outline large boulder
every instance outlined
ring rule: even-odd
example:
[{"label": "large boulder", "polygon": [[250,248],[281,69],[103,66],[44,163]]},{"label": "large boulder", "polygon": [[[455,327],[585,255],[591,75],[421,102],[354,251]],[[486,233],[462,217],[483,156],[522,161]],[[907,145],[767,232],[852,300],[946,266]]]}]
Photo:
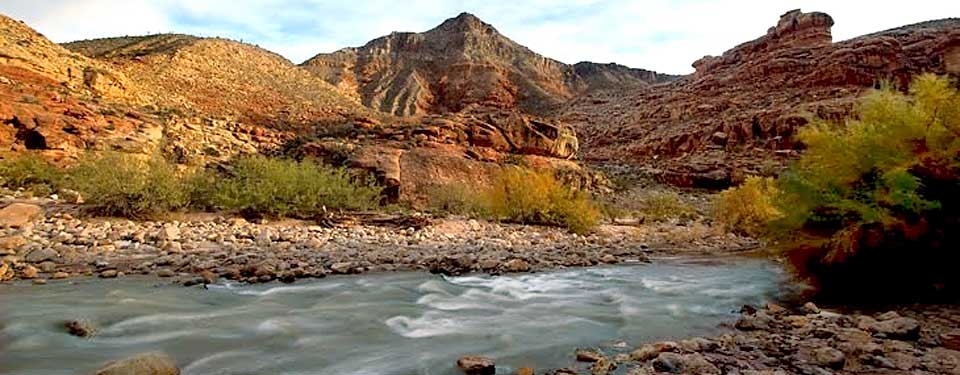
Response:
[{"label": "large boulder", "polygon": [[158,352],[151,352],[137,355],[121,360],[109,363],[94,374],[99,375],[180,375],[180,370],[176,365],[173,359],[164,353]]}]

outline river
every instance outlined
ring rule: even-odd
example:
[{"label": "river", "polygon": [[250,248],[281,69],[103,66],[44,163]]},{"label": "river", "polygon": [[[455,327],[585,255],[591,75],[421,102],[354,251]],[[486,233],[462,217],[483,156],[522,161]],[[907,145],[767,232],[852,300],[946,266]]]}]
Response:
[{"label": "river", "polygon": [[[556,368],[571,365],[576,347],[596,347],[626,351],[641,341],[716,333],[721,323],[733,321],[741,304],[759,304],[779,297],[789,281],[781,268],[765,260],[736,258],[661,259],[652,263],[562,270],[532,274],[449,277],[419,273],[401,273],[335,277],[294,284],[241,285],[228,283],[187,289],[153,279],[132,277],[113,280],[77,280],[38,286],[23,284],[0,285],[0,373],[14,375],[90,374],[107,361],[146,351],[161,350],[175,358],[186,375],[241,374],[459,374],[454,364],[460,354],[477,354],[495,358],[499,373],[510,374],[515,367]],[[61,326],[66,319],[89,319],[99,326],[98,334],[90,339],[72,337]]]}]

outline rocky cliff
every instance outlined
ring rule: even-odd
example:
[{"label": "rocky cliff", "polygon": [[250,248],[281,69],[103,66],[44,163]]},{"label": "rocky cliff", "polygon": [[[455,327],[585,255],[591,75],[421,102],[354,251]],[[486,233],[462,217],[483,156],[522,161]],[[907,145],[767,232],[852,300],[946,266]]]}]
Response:
[{"label": "rocky cliff", "polygon": [[576,99],[558,113],[558,118],[574,125],[580,136],[586,159],[590,161],[628,163],[643,167],[665,181],[685,186],[722,187],[735,183],[746,174],[774,173],[803,147],[791,140],[795,130],[815,117],[840,119],[849,115],[857,98],[865,91],[885,80],[904,86],[913,75],[924,72],[960,75],[960,19],[950,19],[920,23],[835,43],[831,38],[832,17],[823,13],[806,13],[796,10],[786,13],[764,36],[733,48],[720,56],[707,56],[694,63],[696,73],[673,82],[634,90],[610,90],[592,93]]},{"label": "rocky cliff", "polygon": [[527,113],[540,114],[559,106],[575,96],[592,89],[606,87],[638,87],[671,80],[676,77],[610,64],[583,63],[571,66],[542,56],[500,34],[494,27],[466,12],[424,33],[394,33],[374,40],[359,48],[348,48],[332,53],[317,55],[301,65],[339,88],[356,92],[365,105],[384,112],[402,116],[457,112],[472,106],[506,109],[519,109]]}]

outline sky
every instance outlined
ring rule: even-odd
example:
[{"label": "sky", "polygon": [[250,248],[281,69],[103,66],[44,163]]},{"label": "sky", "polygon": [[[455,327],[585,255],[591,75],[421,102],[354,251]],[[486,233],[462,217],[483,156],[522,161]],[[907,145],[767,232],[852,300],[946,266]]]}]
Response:
[{"label": "sky", "polygon": [[776,23],[780,15],[792,9],[827,12],[835,19],[833,34],[836,41],[921,21],[960,16],[960,1],[954,0],[807,0],[409,0],[0,0],[0,13],[25,22],[55,42],[102,37],[172,32],[206,36],[220,36],[258,45],[299,63],[316,54],[364,44],[370,40],[394,31],[425,31],[462,12],[473,13],[508,37],[540,54],[568,63],[583,61],[610,62],[667,73],[684,74],[692,72],[691,63],[706,55],[718,55],[739,44],[761,36]]}]

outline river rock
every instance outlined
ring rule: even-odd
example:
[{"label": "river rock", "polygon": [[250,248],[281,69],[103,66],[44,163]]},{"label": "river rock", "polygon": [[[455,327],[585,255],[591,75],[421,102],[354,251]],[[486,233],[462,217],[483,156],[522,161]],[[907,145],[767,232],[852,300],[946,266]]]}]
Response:
[{"label": "river rock", "polygon": [[529,272],[531,268],[528,262],[522,259],[517,258],[509,260],[503,266],[504,271],[512,273],[518,273]]},{"label": "river rock", "polygon": [[52,275],[52,279],[56,280],[65,279],[69,277],[69,273],[60,271],[62,272],[56,272]]},{"label": "river rock", "polygon": [[1,209],[0,210],[0,227],[6,227],[21,228],[35,221],[43,216],[43,209],[37,205],[21,203],[13,203]]},{"label": "river rock", "polygon": [[164,268],[157,271],[157,276],[161,278],[168,278],[176,276],[176,273],[172,270],[168,268]]},{"label": "river rock", "polygon": [[64,323],[64,327],[70,335],[85,338],[91,337],[95,335],[97,330],[95,325],[90,321],[81,319],[83,320],[74,320],[68,321]]},{"label": "river rock", "polygon": [[956,329],[942,334],[941,333],[940,338],[941,346],[951,350],[960,351],[960,330]]},{"label": "river rock", "polygon": [[744,331],[761,330],[765,330],[769,328],[772,321],[771,317],[762,311],[759,311],[752,315],[743,315],[735,324],[735,328]]},{"label": "river rock", "polygon": [[16,250],[25,245],[26,245],[27,241],[22,235],[13,235],[0,238],[0,255],[16,255]]},{"label": "river rock", "polygon": [[45,262],[41,262],[38,266],[41,271],[45,273],[50,273],[54,272],[56,268],[56,264],[54,262],[50,261],[43,261]]},{"label": "river rock", "polygon": [[686,340],[682,340],[679,344],[682,349],[686,351],[691,352],[712,351],[718,348],[718,344],[716,342],[700,337],[696,337]]},{"label": "river rock", "polygon": [[643,345],[642,347],[638,348],[631,353],[631,359],[641,362],[645,362],[655,358],[660,354],[660,351],[652,345]]},{"label": "river rock", "polygon": [[611,372],[617,368],[617,364],[606,357],[601,357],[598,361],[594,362],[591,368],[591,375],[607,375]]},{"label": "river rock", "polygon": [[493,375],[496,373],[495,366],[495,362],[489,358],[478,356],[461,356],[457,362],[457,366],[468,375]]},{"label": "river rock", "polygon": [[522,367],[524,368],[519,368],[515,371],[514,375],[535,375],[535,370],[532,368],[526,367]]},{"label": "river rock", "polygon": [[604,355],[597,350],[593,349],[579,349],[575,351],[576,356],[576,360],[582,362],[591,362],[589,363],[597,362],[605,358]]},{"label": "river rock", "polygon": [[21,278],[24,279],[32,279],[36,278],[39,274],[39,270],[35,267],[31,265],[26,265],[21,271]]},{"label": "river rock", "polygon": [[173,360],[167,354],[158,352],[151,352],[137,355],[129,358],[110,363],[96,372],[96,375],[179,375],[180,371]]},{"label": "river rock", "polygon": [[0,281],[4,281],[10,278],[11,277],[7,275],[10,273],[10,266],[6,263],[0,263]]},{"label": "river rock", "polygon": [[45,285],[47,284],[47,280],[45,279],[33,279],[32,282],[32,284],[37,285]]},{"label": "river rock", "polygon": [[818,314],[822,311],[821,310],[817,305],[812,302],[808,302],[803,305],[803,311],[809,314]]},{"label": "river rock", "polygon": [[652,363],[653,368],[658,372],[675,373],[681,373],[684,367],[683,358],[680,354],[669,352],[659,353],[657,358]]},{"label": "river rock", "polygon": [[100,271],[99,277],[102,278],[115,278],[119,276],[119,272],[116,270],[110,269],[112,270],[105,270],[101,272]]},{"label": "river rock", "polygon": [[203,284],[212,284],[216,283],[219,279],[219,276],[212,272],[208,270],[205,270],[200,273],[200,276],[203,282]]},{"label": "river rock", "polygon": [[171,224],[167,224],[156,233],[156,238],[161,241],[176,241],[180,240],[181,236],[181,232],[178,226]]},{"label": "river rock", "polygon": [[706,360],[706,358],[700,354],[694,353],[694,354],[683,355],[683,372],[685,373],[703,375],[720,375],[721,371],[713,364]]},{"label": "river rock", "polygon": [[823,347],[814,351],[814,360],[822,366],[836,370],[840,370],[843,369],[845,362],[845,357],[844,353],[836,349],[829,347]]},{"label": "river rock", "polygon": [[899,317],[873,323],[869,326],[869,330],[874,333],[888,338],[897,339],[915,339],[919,337],[920,329],[919,322],[915,319],[903,317]]},{"label": "river rock", "polygon": [[57,258],[58,254],[56,251],[50,248],[41,248],[32,251],[26,255],[25,259],[27,262],[36,263],[53,260]]}]

